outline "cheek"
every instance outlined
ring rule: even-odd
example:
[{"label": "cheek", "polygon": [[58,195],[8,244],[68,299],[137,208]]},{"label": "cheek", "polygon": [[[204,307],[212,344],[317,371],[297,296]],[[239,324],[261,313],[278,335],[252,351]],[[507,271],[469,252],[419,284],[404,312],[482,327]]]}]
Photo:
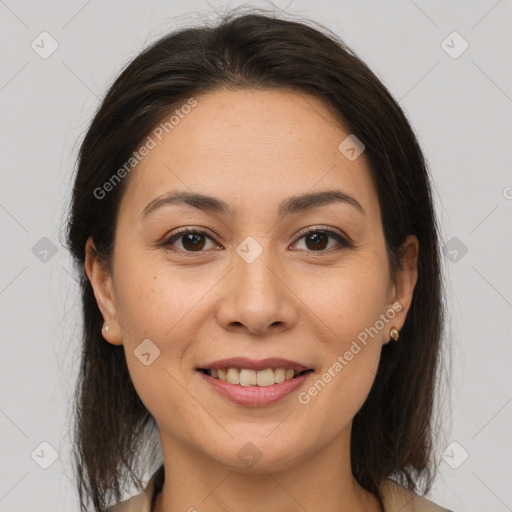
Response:
[{"label": "cheek", "polygon": [[[355,336],[348,334],[346,338],[340,336],[333,342],[326,345],[322,365],[315,377],[298,397],[299,402],[303,405],[305,414],[309,417],[314,417],[316,422],[324,429],[327,437],[336,435],[343,428],[351,422],[355,415],[365,402],[375,379],[380,359],[382,345],[379,336],[370,337],[363,343]],[[345,332],[359,333],[359,329],[354,324],[354,328],[345,327]]]},{"label": "cheek", "polygon": [[158,423],[169,426],[177,433],[182,427],[181,415],[171,414],[177,409],[187,409],[191,419],[201,415],[190,404],[190,398],[184,390],[183,361],[194,340],[193,325],[190,321],[198,307],[193,308],[199,299],[189,292],[189,288],[169,274],[166,277],[164,269],[152,267],[147,263],[139,266],[137,262],[126,259],[115,269],[119,285],[115,292],[119,317],[123,327],[123,342],[129,374],[138,395],[148,410]]},{"label": "cheek", "polygon": [[[196,309],[194,305],[198,300],[191,294],[186,292],[190,290],[171,275],[165,275],[163,270],[151,266],[147,260],[143,264],[125,257],[116,268],[116,301],[119,320],[122,327],[123,346],[129,371],[136,390],[148,409],[153,413],[154,406],[158,399],[155,395],[155,391],[163,388],[172,394],[179,388],[175,379],[182,380],[181,365],[194,333],[186,331],[191,326],[190,321]],[[172,400],[180,400],[179,392]]]},{"label": "cheek", "polygon": [[381,261],[368,255],[352,265],[346,267],[333,274],[329,280],[323,281],[321,286],[309,287],[308,296],[308,302],[320,318],[324,319],[329,328],[327,332],[331,339],[331,344],[339,351],[344,351],[344,347],[360,335],[363,339],[365,330],[375,325],[383,312],[384,314],[387,301],[388,279],[386,268],[382,266]]},{"label": "cheek", "polygon": [[162,342],[166,335],[173,336],[173,326],[191,310],[197,300],[190,292],[193,285],[183,280],[183,276],[159,265],[153,265],[147,256],[124,258],[117,263],[116,272],[116,297],[117,311],[124,330],[123,341],[131,345],[146,338],[154,338]]},{"label": "cheek", "polygon": [[[371,388],[377,372],[383,342],[392,323],[391,318],[386,318],[387,280],[386,268],[379,259],[369,257],[359,259],[358,264],[339,271],[323,290],[318,287],[309,290],[310,305],[327,326],[320,336],[322,343],[321,369],[313,382],[301,399],[306,408],[311,407],[315,417],[322,418],[328,423],[332,411],[336,411],[338,422],[332,422],[333,431],[339,428],[339,422],[344,423],[350,420],[362,406]],[[320,292],[322,299],[318,299]]]}]

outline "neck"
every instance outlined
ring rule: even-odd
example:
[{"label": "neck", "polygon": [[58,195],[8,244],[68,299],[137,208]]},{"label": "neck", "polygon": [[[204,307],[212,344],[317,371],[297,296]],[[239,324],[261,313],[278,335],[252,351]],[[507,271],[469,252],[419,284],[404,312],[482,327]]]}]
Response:
[{"label": "neck", "polygon": [[377,498],[360,487],[352,475],[350,464],[350,431],[347,431],[310,457],[304,456],[298,461],[285,468],[275,469],[260,463],[251,470],[230,467],[198,452],[181,441],[160,434],[164,458],[165,478],[163,489],[157,496],[152,512],[198,511],[205,512],[224,512],[228,510],[243,510],[247,512],[259,512],[264,509],[273,512],[295,512],[302,509],[311,512],[383,512]]}]

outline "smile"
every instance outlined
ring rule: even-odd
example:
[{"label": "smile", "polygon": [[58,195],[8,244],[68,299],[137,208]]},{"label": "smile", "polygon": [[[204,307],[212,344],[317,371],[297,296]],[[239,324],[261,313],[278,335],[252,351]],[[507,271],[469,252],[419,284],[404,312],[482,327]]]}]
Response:
[{"label": "smile", "polygon": [[258,360],[245,357],[232,357],[225,359],[207,362],[196,367],[197,372],[209,389],[215,391],[215,394],[227,399],[231,402],[240,405],[252,407],[258,407],[270,405],[282,400],[303,385],[315,370],[300,363],[292,360],[274,357]]},{"label": "smile", "polygon": [[289,368],[269,368],[258,371],[251,369],[242,368],[242,369],[231,367],[232,368],[206,369],[202,369],[201,371],[212,378],[227,382],[233,385],[246,386],[253,386],[266,387],[281,383],[295,378],[303,374],[313,370],[304,370],[300,372]]}]

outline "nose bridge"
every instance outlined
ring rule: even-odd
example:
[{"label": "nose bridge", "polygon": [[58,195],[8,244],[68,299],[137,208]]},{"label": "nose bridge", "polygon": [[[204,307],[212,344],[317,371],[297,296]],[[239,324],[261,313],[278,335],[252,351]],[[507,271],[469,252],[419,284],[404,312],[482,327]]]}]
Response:
[{"label": "nose bridge", "polygon": [[254,237],[247,237],[236,249],[237,256],[234,261],[237,280],[237,286],[245,297],[250,297],[254,293],[257,297],[260,292],[268,293],[268,301],[273,300],[275,295],[280,292],[280,285],[275,281],[280,281],[276,275],[279,271],[277,267],[277,260],[269,243],[263,245],[263,241],[258,242]]},{"label": "nose bridge", "polygon": [[229,284],[227,292],[223,297],[222,304],[218,311],[218,318],[225,328],[229,328],[232,324],[242,324],[253,333],[261,333],[272,326],[287,325],[294,319],[293,307],[290,301],[290,294],[284,283],[283,269],[266,238],[257,239],[249,236],[236,247],[236,252],[233,256],[233,268],[229,275]]}]

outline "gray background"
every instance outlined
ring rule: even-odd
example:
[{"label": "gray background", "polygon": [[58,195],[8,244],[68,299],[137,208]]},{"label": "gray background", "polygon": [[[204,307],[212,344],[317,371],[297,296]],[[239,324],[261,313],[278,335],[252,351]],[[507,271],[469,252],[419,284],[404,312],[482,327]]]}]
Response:
[{"label": "gray background", "polygon": [[[436,184],[436,202],[442,225],[449,309],[448,328],[452,348],[450,390],[453,419],[445,418],[446,433],[437,450],[440,459],[439,474],[430,498],[456,511],[500,512],[512,509],[512,457],[511,314],[512,310],[511,249],[512,188],[511,159],[511,0],[469,1],[294,1],[285,10],[319,21],[338,34],[362,57],[400,102],[420,138]],[[0,1],[0,102],[1,110],[0,221],[1,233],[0,298],[2,350],[0,366],[0,511],[78,511],[69,457],[69,403],[77,372],[80,325],[79,292],[71,277],[71,261],[61,245],[61,232],[78,145],[101,98],[119,69],[149,43],[168,30],[212,12],[212,6],[222,11],[227,3],[198,1],[186,4],[175,1],[76,1],[48,2]],[[50,41],[38,36],[45,30],[58,42],[58,49],[45,60],[30,47],[33,41],[48,50]],[[462,42],[449,35],[456,30],[470,46],[454,59],[445,50],[460,53]],[[250,5],[270,7],[268,3],[254,2]],[[283,10],[288,2],[275,2]]]}]

